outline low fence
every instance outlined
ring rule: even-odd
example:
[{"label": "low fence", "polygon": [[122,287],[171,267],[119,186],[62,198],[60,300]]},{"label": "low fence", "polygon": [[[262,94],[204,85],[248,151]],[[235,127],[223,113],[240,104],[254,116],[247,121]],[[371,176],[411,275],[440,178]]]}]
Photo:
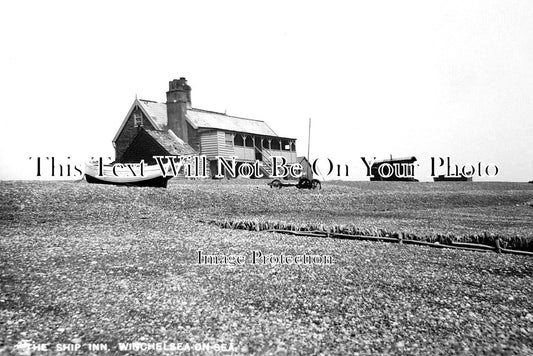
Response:
[{"label": "low fence", "polygon": [[[457,241],[456,237],[452,235],[438,235],[421,238],[412,234],[400,233],[390,233],[380,229],[356,229],[352,227],[348,228],[340,226],[329,227],[322,225],[312,225],[300,226],[278,222],[234,221],[213,221],[206,222],[223,228],[258,231],[272,232],[293,235],[327,238],[331,238],[385,242],[426,246],[436,248],[458,249],[482,252],[491,252],[511,254],[533,256],[533,251],[528,251],[524,249],[516,249],[506,248],[501,245],[507,245],[510,241],[504,241],[501,237],[487,234],[477,235],[471,235],[470,239],[492,242],[492,244],[484,244],[461,241]],[[531,248],[533,238],[528,240],[524,247]],[[518,238],[519,242],[525,240],[522,238]]]}]

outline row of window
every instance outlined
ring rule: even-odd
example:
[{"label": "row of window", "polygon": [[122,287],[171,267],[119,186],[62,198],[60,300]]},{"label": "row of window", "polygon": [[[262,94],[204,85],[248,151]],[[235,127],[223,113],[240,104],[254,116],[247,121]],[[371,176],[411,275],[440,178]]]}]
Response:
[{"label": "row of window", "polygon": [[[255,145],[262,145],[263,149],[283,150],[290,151],[292,145],[292,150],[295,150],[295,143],[288,142],[284,140],[281,141],[273,139],[270,142],[270,148],[268,139],[263,139],[261,144],[258,140]],[[252,137],[248,137],[244,138],[240,135],[234,135],[230,133],[225,133],[225,142],[227,146],[253,147],[254,143]]]}]

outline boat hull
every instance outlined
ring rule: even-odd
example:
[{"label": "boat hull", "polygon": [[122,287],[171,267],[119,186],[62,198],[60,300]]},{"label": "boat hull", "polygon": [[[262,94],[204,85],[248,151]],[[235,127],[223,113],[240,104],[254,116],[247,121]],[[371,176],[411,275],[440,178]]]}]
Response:
[{"label": "boat hull", "polygon": [[470,182],[472,181],[472,177],[466,177],[462,176],[454,177],[446,177],[442,175],[440,175],[438,176],[433,178],[434,182]]},{"label": "boat hull", "polygon": [[85,178],[88,183],[145,187],[162,187],[166,189],[168,180],[173,177],[168,175],[164,176],[163,175],[159,166],[143,166],[142,170],[140,169],[140,165],[116,164],[116,167],[109,165],[104,165],[100,166],[94,163],[88,163],[85,168]]},{"label": "boat hull", "polygon": [[85,174],[86,181],[89,183],[98,184],[119,185],[126,186],[149,187],[155,187],[166,188],[168,181],[172,177],[166,177],[160,176],[152,178],[142,180],[134,181],[130,180],[126,181],[115,180],[111,181],[105,179],[105,177],[99,177],[101,178],[94,177],[88,174]]}]

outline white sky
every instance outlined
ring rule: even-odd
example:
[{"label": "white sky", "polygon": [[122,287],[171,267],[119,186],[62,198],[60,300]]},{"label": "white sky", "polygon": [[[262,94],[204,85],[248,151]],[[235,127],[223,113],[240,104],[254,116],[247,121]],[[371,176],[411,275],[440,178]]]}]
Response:
[{"label": "white sky", "polygon": [[0,140],[0,179],[35,179],[35,167],[29,156],[54,156],[60,160],[70,156],[72,163],[81,163],[89,156],[113,156],[111,141],[135,97],[164,102],[169,80],[185,76],[192,88],[192,106],[266,121],[278,134],[297,138],[298,155],[306,155],[308,117],[312,118],[311,158],[328,157],[338,163],[349,163],[355,178],[363,178],[364,169],[360,156],[383,158],[415,155],[421,163],[415,174],[420,180],[430,180],[429,158],[450,156],[455,163],[495,163],[501,170],[496,180],[524,181],[533,180],[533,2],[529,1],[292,1],[253,2],[249,1],[86,1],[4,1],[0,6],[0,98],[2,105]]}]

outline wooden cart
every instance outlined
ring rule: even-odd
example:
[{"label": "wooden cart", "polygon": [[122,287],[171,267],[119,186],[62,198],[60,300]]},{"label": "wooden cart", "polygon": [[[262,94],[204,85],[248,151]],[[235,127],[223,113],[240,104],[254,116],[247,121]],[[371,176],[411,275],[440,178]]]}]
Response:
[{"label": "wooden cart", "polygon": [[269,183],[267,184],[272,188],[277,188],[281,189],[283,187],[295,186],[296,188],[301,189],[321,189],[321,184],[319,180],[315,179],[310,180],[310,179],[304,177],[299,179],[298,183],[283,183],[280,179],[276,179]]}]

